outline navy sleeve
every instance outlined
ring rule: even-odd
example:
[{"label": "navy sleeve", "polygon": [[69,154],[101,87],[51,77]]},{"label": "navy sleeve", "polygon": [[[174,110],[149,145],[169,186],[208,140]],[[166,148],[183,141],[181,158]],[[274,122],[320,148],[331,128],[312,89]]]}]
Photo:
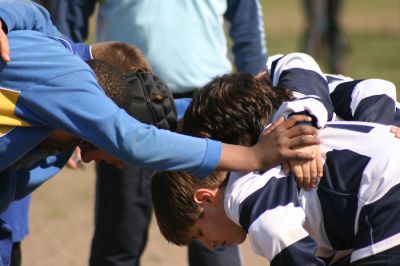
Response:
[{"label": "navy sleeve", "polygon": [[234,57],[234,61],[238,71],[247,72],[254,75],[261,71],[265,66],[267,58],[267,53],[262,12],[261,6],[258,0],[248,0],[244,1],[238,0],[227,0],[228,8],[225,14],[225,18],[228,23],[230,36],[233,41],[233,45],[232,49]]},{"label": "navy sleeve", "polygon": [[85,41],[88,36],[89,22],[89,17],[93,14],[96,0],[55,0],[55,7],[52,16],[53,21],[56,26],[61,33],[76,42],[81,42]]}]

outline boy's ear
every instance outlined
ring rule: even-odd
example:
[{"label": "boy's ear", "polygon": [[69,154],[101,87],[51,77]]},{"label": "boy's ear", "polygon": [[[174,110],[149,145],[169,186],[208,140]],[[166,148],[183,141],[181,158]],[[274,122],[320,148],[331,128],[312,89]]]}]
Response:
[{"label": "boy's ear", "polygon": [[259,81],[261,81],[265,80],[269,82],[270,84],[271,82],[271,78],[269,73],[267,69],[263,70],[257,74],[254,78]]},{"label": "boy's ear", "polygon": [[193,197],[194,201],[198,204],[200,204],[208,202],[213,204],[217,204],[218,203],[216,194],[217,190],[215,189],[205,188],[201,188],[196,190]]}]

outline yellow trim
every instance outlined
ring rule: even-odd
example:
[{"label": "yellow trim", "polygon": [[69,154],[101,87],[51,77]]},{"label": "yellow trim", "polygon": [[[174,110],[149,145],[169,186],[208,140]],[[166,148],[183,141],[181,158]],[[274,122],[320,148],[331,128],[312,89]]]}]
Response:
[{"label": "yellow trim", "polygon": [[[25,127],[29,127],[30,125],[26,122],[15,116],[15,110],[16,104],[19,98],[20,93],[19,91],[15,91],[3,88],[0,88],[0,123],[1,127],[0,130],[0,134],[4,132],[3,128],[9,127],[8,128],[16,126]],[[6,130],[7,132],[10,130]]]},{"label": "yellow trim", "polygon": [[0,126],[0,137],[4,136],[5,135],[13,129],[16,127],[4,126]]}]

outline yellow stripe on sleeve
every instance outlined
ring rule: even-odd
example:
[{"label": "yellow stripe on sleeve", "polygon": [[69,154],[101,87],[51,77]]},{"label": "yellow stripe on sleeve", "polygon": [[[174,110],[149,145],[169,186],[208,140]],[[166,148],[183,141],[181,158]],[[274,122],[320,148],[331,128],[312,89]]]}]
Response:
[{"label": "yellow stripe on sleeve", "polygon": [[1,137],[5,135],[11,131],[11,130],[15,128],[16,127],[8,126],[0,126],[0,137]]},{"label": "yellow stripe on sleeve", "polygon": [[[26,122],[19,118],[15,115],[15,109],[20,93],[19,91],[15,91],[3,88],[0,88],[0,125],[2,128],[5,127],[13,127],[17,126],[22,127],[30,127],[30,125]],[[0,129],[0,134],[4,132],[4,131]],[[5,130],[8,131],[10,130]]]}]

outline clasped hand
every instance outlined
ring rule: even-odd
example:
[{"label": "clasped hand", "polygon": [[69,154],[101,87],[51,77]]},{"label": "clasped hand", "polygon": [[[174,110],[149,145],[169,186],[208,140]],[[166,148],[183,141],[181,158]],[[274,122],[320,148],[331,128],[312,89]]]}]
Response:
[{"label": "clasped hand", "polygon": [[[266,153],[264,165],[268,169],[284,162],[282,165],[286,173],[292,171],[295,175],[299,186],[303,188],[308,189],[315,186],[317,178],[322,176],[323,164],[319,148],[318,129],[311,126],[301,125],[295,125],[301,122],[310,122],[310,117],[299,115],[294,115],[286,120],[282,117],[275,122],[263,132],[257,146],[264,148],[261,152]],[[265,147],[269,148],[265,151]]]}]

